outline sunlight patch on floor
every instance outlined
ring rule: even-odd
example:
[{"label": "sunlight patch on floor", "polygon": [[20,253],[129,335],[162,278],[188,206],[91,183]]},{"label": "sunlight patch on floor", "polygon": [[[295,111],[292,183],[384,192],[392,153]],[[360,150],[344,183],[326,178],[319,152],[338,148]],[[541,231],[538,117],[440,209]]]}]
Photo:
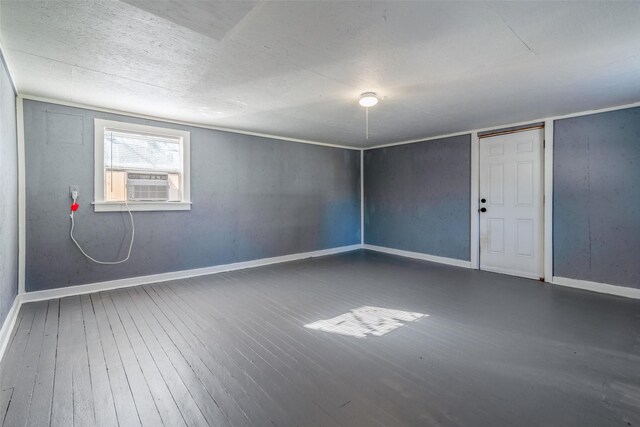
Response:
[{"label": "sunlight patch on floor", "polygon": [[360,338],[364,338],[368,335],[377,336],[382,336],[406,324],[417,320],[428,315],[421,313],[404,311],[378,307],[366,306],[362,306],[330,319],[320,320],[303,326],[306,328],[341,334]]}]

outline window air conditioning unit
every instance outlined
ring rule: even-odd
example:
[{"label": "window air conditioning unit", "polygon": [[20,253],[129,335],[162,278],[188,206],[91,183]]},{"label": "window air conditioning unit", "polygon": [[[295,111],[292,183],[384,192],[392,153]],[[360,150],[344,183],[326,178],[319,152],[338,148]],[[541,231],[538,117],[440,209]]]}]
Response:
[{"label": "window air conditioning unit", "polygon": [[131,172],[127,171],[127,189],[129,201],[169,201],[169,182],[167,173],[147,173]]}]

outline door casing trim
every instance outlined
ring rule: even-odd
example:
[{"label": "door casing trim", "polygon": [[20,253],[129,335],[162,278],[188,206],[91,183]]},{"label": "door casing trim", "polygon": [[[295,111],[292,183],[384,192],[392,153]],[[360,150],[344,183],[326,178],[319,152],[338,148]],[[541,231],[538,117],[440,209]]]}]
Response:
[{"label": "door casing trim", "polygon": [[[545,120],[543,131],[542,173],[543,181],[542,185],[543,197],[542,242],[543,276],[544,281],[551,283],[553,278],[552,225],[553,216],[552,212],[553,198],[553,120]],[[480,176],[480,144],[479,131],[474,131],[471,135],[471,198],[470,203],[471,209],[470,216],[471,222],[470,259],[471,268],[480,270],[480,223],[479,202]],[[524,127],[521,131],[528,131],[532,129]]]}]

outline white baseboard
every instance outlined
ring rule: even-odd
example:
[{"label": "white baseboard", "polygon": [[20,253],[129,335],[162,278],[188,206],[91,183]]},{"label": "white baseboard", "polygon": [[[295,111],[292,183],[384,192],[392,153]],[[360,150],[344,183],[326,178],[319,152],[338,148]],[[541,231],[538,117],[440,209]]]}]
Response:
[{"label": "white baseboard", "polygon": [[363,244],[361,248],[375,251],[411,258],[434,262],[465,268],[471,268],[471,262],[457,259],[437,256],[421,253],[402,250],[390,248],[367,244]]},{"label": "white baseboard", "polygon": [[21,303],[31,302],[65,297],[140,285],[186,278],[256,267],[285,262],[335,254],[361,249],[361,244],[347,246],[315,251],[261,259],[216,266],[172,272],[114,280],[82,285],[78,285],[59,288],[25,293],[20,296]]},{"label": "white baseboard", "polygon": [[[554,276],[552,279],[552,284],[586,290],[636,299],[640,299],[640,289],[632,288],[601,283],[567,278]],[[471,268],[471,262],[455,259],[396,249],[366,244],[361,248],[376,251],[411,258],[434,262],[461,267]]]},{"label": "white baseboard", "polygon": [[14,326],[17,320],[20,306],[21,304],[20,297],[18,294],[14,299],[14,301],[2,324],[2,326],[0,329],[0,361],[1,361],[8,346]]},{"label": "white baseboard", "polygon": [[555,276],[551,279],[553,284],[586,290],[602,293],[610,294],[635,299],[640,299],[640,289],[613,285],[596,282],[560,277]]}]

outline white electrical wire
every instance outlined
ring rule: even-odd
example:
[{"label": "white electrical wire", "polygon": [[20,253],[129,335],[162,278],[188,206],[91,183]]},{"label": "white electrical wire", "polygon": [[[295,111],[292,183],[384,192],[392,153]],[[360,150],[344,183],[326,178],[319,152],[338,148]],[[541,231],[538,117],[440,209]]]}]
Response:
[{"label": "white electrical wire", "polygon": [[126,258],[122,260],[118,261],[100,261],[95,259],[87,254],[73,236],[73,232],[75,223],[74,218],[74,212],[70,213],[71,223],[70,236],[72,240],[76,245],[80,251],[85,257],[94,262],[98,264],[109,265],[114,265],[123,263],[129,260],[131,253],[135,235],[135,227],[134,223],[133,216],[126,200],[124,202],[128,212],[131,220],[132,232],[131,239]]}]

